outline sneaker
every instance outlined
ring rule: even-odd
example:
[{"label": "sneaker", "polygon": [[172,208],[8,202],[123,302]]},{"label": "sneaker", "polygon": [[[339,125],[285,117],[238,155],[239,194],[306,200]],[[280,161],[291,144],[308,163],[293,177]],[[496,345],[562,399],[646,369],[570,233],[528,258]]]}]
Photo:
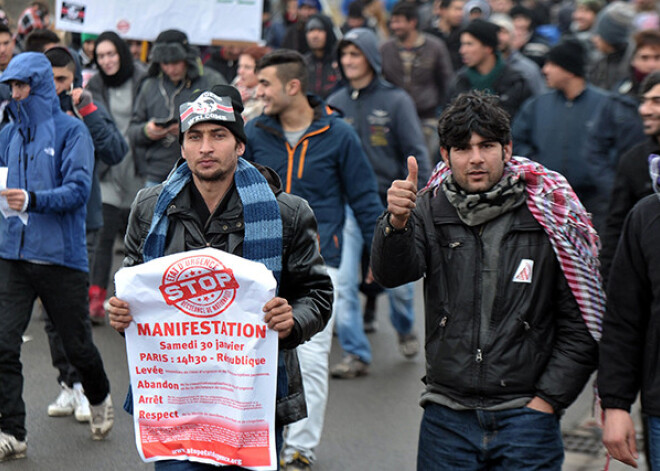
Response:
[{"label": "sneaker", "polygon": [[0,462],[15,459],[26,458],[27,442],[26,440],[21,441],[17,439],[12,435],[0,431]]},{"label": "sneaker", "polygon": [[74,387],[73,392],[75,397],[76,405],[74,413],[75,418],[79,422],[89,422],[91,418],[91,413],[90,406],[89,402],[82,389]]},{"label": "sneaker", "polygon": [[55,417],[68,416],[73,414],[76,406],[76,399],[73,390],[64,383],[62,381],[61,386],[61,390],[55,401],[48,406],[48,416]]},{"label": "sneaker", "polygon": [[364,321],[363,328],[364,332],[367,334],[375,333],[378,329],[378,325],[376,320],[372,320],[370,321]]},{"label": "sneaker", "polygon": [[363,362],[357,355],[348,354],[344,356],[341,362],[333,366],[330,371],[332,378],[351,379],[360,376],[368,375],[368,363]]},{"label": "sneaker", "polygon": [[105,324],[106,320],[104,303],[106,298],[107,290],[95,285],[91,285],[88,292],[89,300],[89,312],[92,323],[96,325],[101,325]]},{"label": "sneaker", "polygon": [[293,456],[291,461],[287,462],[282,469],[284,471],[311,471],[312,469],[311,463],[309,459],[305,457],[298,452],[295,452]]},{"label": "sneaker", "polygon": [[93,440],[103,440],[108,434],[112,428],[114,421],[114,412],[110,394],[108,394],[103,402],[97,405],[90,405],[91,414],[90,423],[91,431]]},{"label": "sneaker", "polygon": [[419,342],[417,337],[415,333],[404,334],[406,335],[399,334],[399,349],[402,355],[407,358],[412,358],[416,356],[419,352],[420,347]]}]

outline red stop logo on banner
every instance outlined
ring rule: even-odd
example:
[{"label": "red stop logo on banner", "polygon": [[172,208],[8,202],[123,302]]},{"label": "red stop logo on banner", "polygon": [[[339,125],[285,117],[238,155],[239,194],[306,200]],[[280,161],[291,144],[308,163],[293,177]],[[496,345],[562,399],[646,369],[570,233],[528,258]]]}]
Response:
[{"label": "red stop logo on banner", "polygon": [[191,256],[177,261],[169,266],[163,274],[162,283],[159,289],[166,303],[177,308],[188,315],[205,318],[216,316],[228,308],[233,302],[236,296],[236,291],[239,287],[231,269],[227,268],[216,258],[209,256]]}]

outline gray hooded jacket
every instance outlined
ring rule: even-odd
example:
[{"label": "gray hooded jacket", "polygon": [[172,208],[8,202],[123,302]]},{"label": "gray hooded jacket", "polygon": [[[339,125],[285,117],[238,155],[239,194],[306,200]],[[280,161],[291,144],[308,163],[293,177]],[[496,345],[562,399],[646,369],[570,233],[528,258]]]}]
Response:
[{"label": "gray hooded jacket", "polygon": [[420,122],[413,101],[405,91],[388,82],[382,78],[381,57],[378,47],[378,40],[374,32],[365,28],[357,28],[348,32],[341,41],[337,50],[339,67],[343,77],[346,78],[340,61],[341,51],[345,45],[352,44],[362,51],[375,74],[371,83],[361,90],[353,89],[349,84],[338,90],[329,97],[328,104],[342,112],[345,118],[356,130],[377,177],[380,198],[385,202],[387,190],[394,180],[407,178],[407,158],[410,154],[416,157],[419,169],[419,187],[424,186],[430,175],[430,162]]}]

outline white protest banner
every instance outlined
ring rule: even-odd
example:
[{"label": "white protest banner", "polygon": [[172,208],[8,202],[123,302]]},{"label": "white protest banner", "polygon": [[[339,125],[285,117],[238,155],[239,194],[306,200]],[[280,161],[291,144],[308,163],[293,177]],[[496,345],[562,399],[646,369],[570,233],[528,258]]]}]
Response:
[{"label": "white protest banner", "polygon": [[121,36],[129,39],[153,41],[160,32],[169,29],[177,29],[185,32],[191,44],[208,45],[214,40],[257,42],[261,41],[262,12],[263,0],[160,0],[156,2],[152,0],[57,0],[55,14],[57,29],[74,32],[99,33],[110,30],[115,31]]},{"label": "white protest banner", "polygon": [[232,464],[255,470],[271,470],[277,467],[274,430],[278,347],[277,333],[264,324],[262,307],[275,295],[276,283],[272,273],[264,265],[210,248],[159,258],[138,266],[121,269],[115,276],[117,297],[128,302],[134,320],[126,331],[126,345],[133,398],[135,431],[138,450],[144,461],[180,459],[226,465]]}]

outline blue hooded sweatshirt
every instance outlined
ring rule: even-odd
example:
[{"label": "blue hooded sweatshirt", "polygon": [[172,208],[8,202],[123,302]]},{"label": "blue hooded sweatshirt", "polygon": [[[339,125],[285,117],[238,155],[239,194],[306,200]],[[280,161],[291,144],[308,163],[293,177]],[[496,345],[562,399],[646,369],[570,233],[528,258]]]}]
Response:
[{"label": "blue hooded sweatshirt", "polygon": [[29,193],[28,224],[24,226],[18,217],[11,217],[0,223],[0,258],[58,265],[82,271],[88,271],[85,232],[86,202],[89,196],[94,160],[94,151],[91,137],[83,122],[62,112],[55,88],[51,64],[42,53],[22,53],[13,58],[0,80],[5,83],[15,80],[26,83],[30,86],[29,96],[21,101],[12,100],[8,107],[13,122],[4,127],[0,133],[0,166],[8,167],[7,188],[21,188]]}]

